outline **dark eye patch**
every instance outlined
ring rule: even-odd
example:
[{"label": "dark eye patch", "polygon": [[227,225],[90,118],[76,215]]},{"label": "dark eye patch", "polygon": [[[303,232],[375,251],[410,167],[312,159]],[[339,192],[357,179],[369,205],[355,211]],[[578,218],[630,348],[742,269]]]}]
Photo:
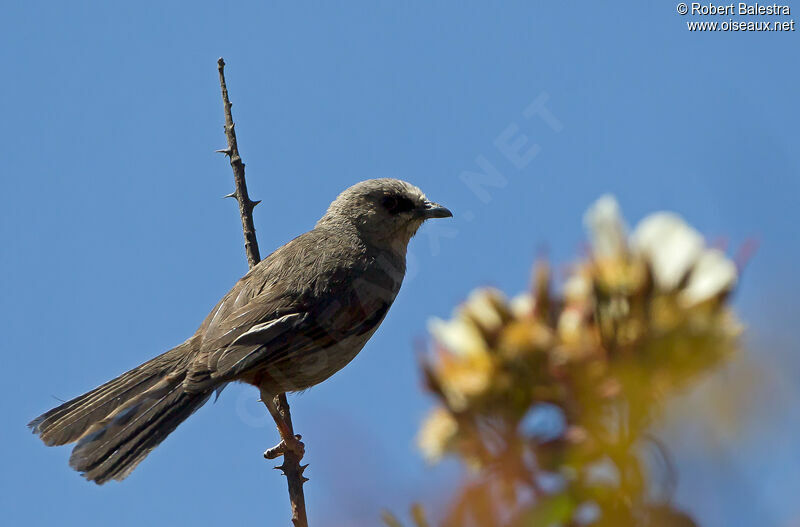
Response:
[{"label": "dark eye patch", "polygon": [[382,198],[381,204],[390,214],[397,214],[413,210],[415,206],[414,202],[408,198],[403,196],[387,195]]}]

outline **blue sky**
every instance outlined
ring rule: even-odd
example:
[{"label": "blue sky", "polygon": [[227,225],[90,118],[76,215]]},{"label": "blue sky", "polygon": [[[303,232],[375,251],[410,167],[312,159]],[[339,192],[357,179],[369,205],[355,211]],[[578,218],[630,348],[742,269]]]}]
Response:
[{"label": "blue sky", "polygon": [[[29,419],[175,345],[191,334],[210,308],[247,269],[236,205],[220,197],[232,190],[231,168],[214,150],[225,146],[215,59],[225,56],[235,119],[252,198],[264,200],[254,213],[262,255],[311,227],[338,192],[361,179],[390,176],[409,180],[456,213],[453,221],[424,227],[410,247],[408,279],[386,321],[361,355],[333,379],[292,399],[296,429],[306,437],[311,481],[305,488],[314,525],[374,525],[382,506],[401,511],[414,499],[430,503],[447,498],[455,467],[426,468],[413,448],[413,435],[430,402],[421,390],[414,354],[430,316],[444,316],[477,285],[494,284],[512,295],[527,286],[531,262],[541,249],[558,265],[581,254],[583,212],[602,192],[614,192],[631,224],[653,210],[676,210],[711,239],[725,238],[734,249],[750,237],[760,240],[760,250],[748,266],[735,304],[749,326],[759,359],[783,372],[798,372],[793,333],[798,300],[799,82],[797,33],[690,33],[670,2],[630,2],[574,4],[543,2],[352,3],[335,7],[322,3],[152,3],[9,2],[0,21],[0,103],[4,125],[0,130],[1,337],[6,372],[0,390],[3,456],[0,490],[3,524],[131,525],[251,523],[282,524],[289,514],[284,479],[259,457],[277,438],[251,387],[233,386],[185,423],[122,484],[90,485],[67,467],[69,448],[47,449],[23,427]],[[729,455],[714,458],[694,438],[698,423],[669,431],[681,475],[677,499],[707,526],[786,525],[800,516],[796,500],[799,432],[792,406],[795,381],[789,373],[785,383],[753,404],[762,410],[758,430],[728,446]],[[497,185],[471,190],[462,174],[493,166]],[[502,145],[523,138],[532,154],[514,163],[502,153]],[[534,101],[544,102],[548,119],[524,113]]]}]

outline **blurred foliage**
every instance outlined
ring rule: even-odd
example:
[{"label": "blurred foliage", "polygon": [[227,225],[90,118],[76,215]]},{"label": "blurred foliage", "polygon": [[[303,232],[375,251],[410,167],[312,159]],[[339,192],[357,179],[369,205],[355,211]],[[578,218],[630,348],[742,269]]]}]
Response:
[{"label": "blurred foliage", "polygon": [[[647,474],[644,452],[657,452],[668,469],[672,466],[664,448],[650,431],[667,398],[730,358],[737,348],[741,327],[726,302],[737,281],[737,267],[720,250],[707,247],[703,237],[674,213],[656,213],[644,219],[629,236],[615,199],[605,195],[590,208],[585,218],[592,244],[585,259],[573,266],[559,294],[553,293],[549,266],[541,262],[535,268],[531,291],[510,300],[494,289],[477,289],[449,320],[431,320],[433,348],[422,364],[425,383],[438,402],[421,427],[417,441],[423,454],[431,463],[450,455],[466,464],[469,475],[440,524],[445,527],[482,526],[690,526],[695,522],[665,501],[652,500],[653,474]],[[429,525],[418,507],[413,518],[415,526]],[[385,524],[401,524],[387,512]]]}]

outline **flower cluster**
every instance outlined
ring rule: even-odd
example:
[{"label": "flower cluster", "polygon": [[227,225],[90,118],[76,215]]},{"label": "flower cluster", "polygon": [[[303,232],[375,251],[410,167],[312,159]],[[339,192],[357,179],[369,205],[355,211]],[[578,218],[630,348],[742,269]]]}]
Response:
[{"label": "flower cluster", "polygon": [[531,291],[509,300],[499,291],[487,288],[475,291],[450,319],[429,322],[435,348],[422,365],[426,383],[439,402],[423,424],[417,440],[422,453],[430,462],[452,454],[472,468],[472,477],[451,511],[447,525],[535,525],[529,518],[545,518],[542,524],[642,525],[655,508],[646,502],[648,476],[640,455],[650,427],[665,397],[723,361],[736,349],[741,327],[726,302],[737,281],[737,267],[721,250],[708,247],[703,237],[676,214],[658,212],[643,219],[630,235],[613,196],[602,196],[584,216],[592,244],[588,257],[574,266],[560,291],[553,293],[548,265],[537,265]]}]

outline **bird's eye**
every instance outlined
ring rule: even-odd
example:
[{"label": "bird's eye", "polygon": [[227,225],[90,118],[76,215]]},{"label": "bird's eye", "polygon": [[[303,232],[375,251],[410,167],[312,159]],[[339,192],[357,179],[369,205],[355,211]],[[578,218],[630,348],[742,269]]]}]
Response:
[{"label": "bird's eye", "polygon": [[384,196],[382,200],[382,206],[386,209],[391,213],[395,213],[398,205],[397,199],[393,196]]},{"label": "bird's eye", "polygon": [[398,214],[402,212],[406,212],[414,209],[414,203],[409,199],[404,197],[400,197],[389,195],[387,195],[382,198],[381,205],[391,214]]}]

